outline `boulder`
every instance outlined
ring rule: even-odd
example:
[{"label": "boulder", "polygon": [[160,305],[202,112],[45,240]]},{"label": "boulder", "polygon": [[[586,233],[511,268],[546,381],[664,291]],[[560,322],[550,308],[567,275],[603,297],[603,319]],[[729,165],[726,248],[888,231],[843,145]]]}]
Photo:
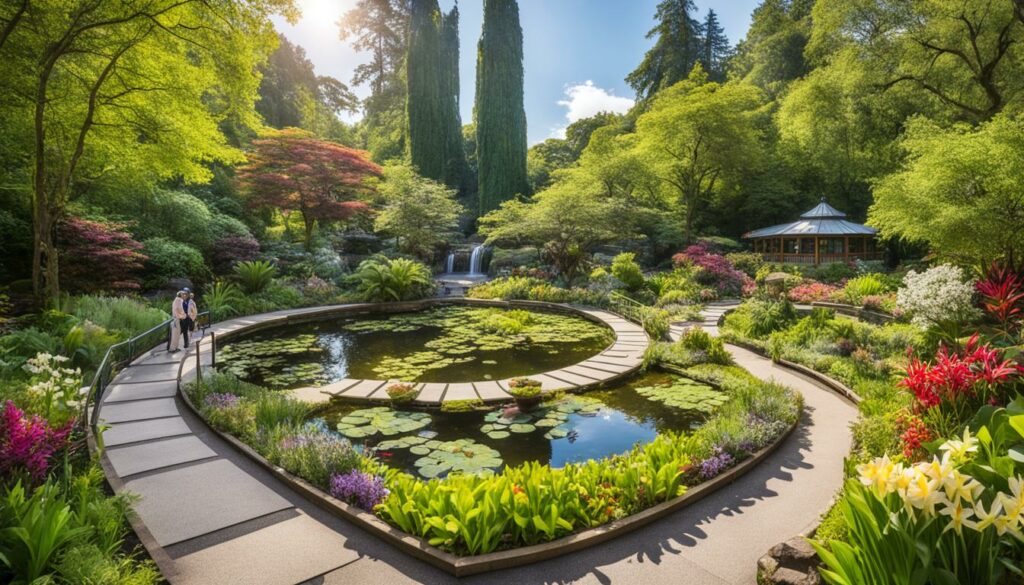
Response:
[{"label": "boulder", "polygon": [[819,560],[813,548],[803,537],[796,537],[772,547],[758,562],[759,572],[759,582],[781,585],[817,585],[822,582],[817,569]]}]

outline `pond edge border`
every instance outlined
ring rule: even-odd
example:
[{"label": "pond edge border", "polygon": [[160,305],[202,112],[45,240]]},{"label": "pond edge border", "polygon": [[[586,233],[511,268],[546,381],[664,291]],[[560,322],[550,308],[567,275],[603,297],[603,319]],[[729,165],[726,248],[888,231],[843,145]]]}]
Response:
[{"label": "pond edge border", "polygon": [[335,498],[309,482],[270,462],[250,446],[233,436],[209,425],[181,386],[182,367],[179,371],[178,396],[204,426],[235,449],[324,511],[364,529],[401,551],[457,577],[461,577],[516,567],[554,558],[593,546],[633,531],[695,503],[723,487],[736,481],[778,449],[799,425],[800,417],[771,443],[737,465],[712,479],[690,488],[682,495],[620,519],[559,538],[553,541],[473,556],[458,556],[428,544],[426,540],[400,530],[373,514]]},{"label": "pond edge border", "polygon": [[337,499],[305,480],[270,462],[251,447],[237,438],[210,426],[183,390],[179,395],[191,411],[215,434],[234,448],[323,510],[370,532],[403,552],[457,577],[461,577],[516,567],[554,558],[593,546],[633,531],[698,501],[740,478],[779,448],[799,425],[799,419],[770,444],[737,465],[712,479],[690,488],[682,495],[620,519],[559,538],[549,542],[473,556],[458,556],[428,544],[424,539],[400,530],[371,513]]}]

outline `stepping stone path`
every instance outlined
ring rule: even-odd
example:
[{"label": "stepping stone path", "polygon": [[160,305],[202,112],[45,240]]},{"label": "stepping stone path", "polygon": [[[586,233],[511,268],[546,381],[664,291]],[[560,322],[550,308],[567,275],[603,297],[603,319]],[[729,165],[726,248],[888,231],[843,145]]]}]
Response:
[{"label": "stepping stone path", "polygon": [[[194,377],[195,353],[166,354],[161,348],[148,353],[120,373],[102,398],[99,419],[106,421],[104,464],[114,489],[138,494],[137,516],[146,529],[139,535],[166,579],[174,585],[209,584],[270,585],[453,584],[465,583],[384,543],[362,529],[326,514],[216,436],[176,397],[178,363],[185,359],[184,379]],[[757,560],[772,546],[813,525],[843,481],[843,459],[850,447],[849,423],[856,417],[856,409],[820,386],[741,348],[726,346],[739,364],[764,380],[773,379],[801,391],[808,406],[801,427],[775,453],[730,486],[640,530],[586,550],[539,563],[473,577],[468,582],[496,584],[558,582],[633,584],[753,584]],[[615,354],[601,361],[591,360],[543,376],[546,389],[611,377],[622,371]],[[235,319],[213,326],[217,334],[317,310],[301,309]],[[506,381],[471,383],[477,396],[505,400]],[[419,399],[442,400],[448,384],[422,384]],[[709,305],[701,320],[709,331],[729,304]],[[640,355],[646,343],[617,341],[612,351]],[[676,339],[685,329],[685,325],[673,325],[671,335]],[[617,332],[631,324],[614,323]]]}]

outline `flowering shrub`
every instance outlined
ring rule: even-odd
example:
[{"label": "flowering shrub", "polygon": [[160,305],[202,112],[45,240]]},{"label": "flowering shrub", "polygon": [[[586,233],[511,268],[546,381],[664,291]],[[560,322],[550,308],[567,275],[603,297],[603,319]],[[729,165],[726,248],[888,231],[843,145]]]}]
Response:
[{"label": "flowering shrub", "polygon": [[1024,276],[1013,272],[1004,266],[993,264],[989,269],[984,279],[976,283],[976,289],[981,296],[981,304],[985,312],[997,320],[1007,333],[1019,327],[1022,314],[1024,314]]},{"label": "flowering shrub", "polygon": [[124,230],[125,224],[113,222],[100,222],[71,217],[58,225],[58,237],[61,243],[60,268],[62,285],[70,289],[91,292],[110,290],[137,290],[140,286],[138,278],[148,257],[141,252],[143,245]]},{"label": "flowering shrub", "polygon": [[337,498],[356,505],[370,512],[387,497],[390,492],[384,485],[384,478],[377,475],[371,475],[358,470],[352,470],[346,473],[333,475],[331,479],[330,491],[331,495]]},{"label": "flowering shrub", "polygon": [[238,404],[239,398],[237,395],[228,393],[211,393],[204,398],[203,404],[208,408],[220,409],[227,408],[235,408]]},{"label": "flowering shrub", "polygon": [[789,300],[793,302],[809,304],[815,302],[823,302],[830,301],[841,289],[837,286],[814,281],[806,281],[791,288],[787,294]]},{"label": "flowering shrub", "polygon": [[732,455],[727,452],[719,446],[714,449],[713,455],[707,458],[700,463],[700,469],[699,474],[702,479],[706,480],[714,478],[733,465],[735,461]]},{"label": "flowering shrub", "polygon": [[37,415],[28,416],[9,399],[5,404],[0,421],[0,477],[7,478],[20,471],[27,473],[33,480],[40,481],[45,477],[52,457],[67,446],[67,440],[75,422],[71,420],[59,428],[53,428],[48,422]]},{"label": "flowering shrub", "polygon": [[940,349],[932,365],[914,357],[907,366],[906,377],[897,384],[912,392],[920,405],[925,409],[937,406],[944,401],[956,401],[962,398],[978,398],[987,399],[997,387],[1023,371],[1022,367],[1003,357],[999,350],[979,342],[979,338],[977,334],[970,338],[961,351],[951,351],[945,346]]},{"label": "flowering shrub", "polygon": [[[739,297],[743,292],[744,286],[750,281],[750,277],[735,268],[725,256],[713,253],[706,244],[696,244],[688,247],[684,251],[673,256],[672,260],[676,267],[695,266],[700,268],[696,275],[696,279],[699,283],[713,286],[718,297]],[[702,300],[705,295],[702,290]]]},{"label": "flowering shrub", "polygon": [[973,305],[974,287],[966,281],[961,269],[950,265],[940,265],[919,273],[911,270],[904,278],[903,285],[897,292],[897,304],[900,309],[910,313],[913,322],[923,327],[944,322],[967,322],[978,314]]},{"label": "flowering shrub", "polygon": [[268,450],[268,459],[290,472],[306,479],[312,483],[326,489],[331,487],[332,477],[349,472],[359,467],[362,458],[347,440],[327,430],[322,424],[312,422],[305,424],[300,431],[286,431],[281,434],[271,438]]},{"label": "flowering shrub", "polygon": [[66,357],[43,352],[27,360],[23,367],[31,376],[28,392],[33,401],[39,405],[40,412],[47,418],[66,418],[76,412],[82,387],[81,373],[80,369],[71,369],[60,366],[70,360]]},{"label": "flowering shrub", "polygon": [[900,439],[903,444],[903,454],[906,459],[913,461],[920,459],[920,456],[924,454],[923,445],[934,439],[933,435],[924,422],[919,417],[912,415],[897,417],[896,422],[904,428],[903,432],[900,435]]}]

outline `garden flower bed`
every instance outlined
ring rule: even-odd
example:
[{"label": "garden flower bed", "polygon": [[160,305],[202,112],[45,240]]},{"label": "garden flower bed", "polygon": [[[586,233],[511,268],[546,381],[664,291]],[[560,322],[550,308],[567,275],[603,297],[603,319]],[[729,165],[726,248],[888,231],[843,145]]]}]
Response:
[{"label": "garden flower bed", "polygon": [[[607,538],[621,530],[629,530],[700,497],[758,461],[792,429],[800,413],[800,397],[779,386],[761,382],[735,366],[697,364],[685,369],[686,376],[718,387],[729,397],[703,426],[692,432],[663,434],[620,455],[552,468],[539,462],[504,468],[496,472],[456,473],[440,479],[423,480],[391,468],[364,453],[322,425],[304,423],[309,406],[222,374],[204,377],[203,383],[187,385],[185,395],[196,411],[246,453],[336,513],[353,518],[404,549],[456,574],[464,574],[541,560]],[[711,400],[715,397],[690,393],[693,401]]]}]

